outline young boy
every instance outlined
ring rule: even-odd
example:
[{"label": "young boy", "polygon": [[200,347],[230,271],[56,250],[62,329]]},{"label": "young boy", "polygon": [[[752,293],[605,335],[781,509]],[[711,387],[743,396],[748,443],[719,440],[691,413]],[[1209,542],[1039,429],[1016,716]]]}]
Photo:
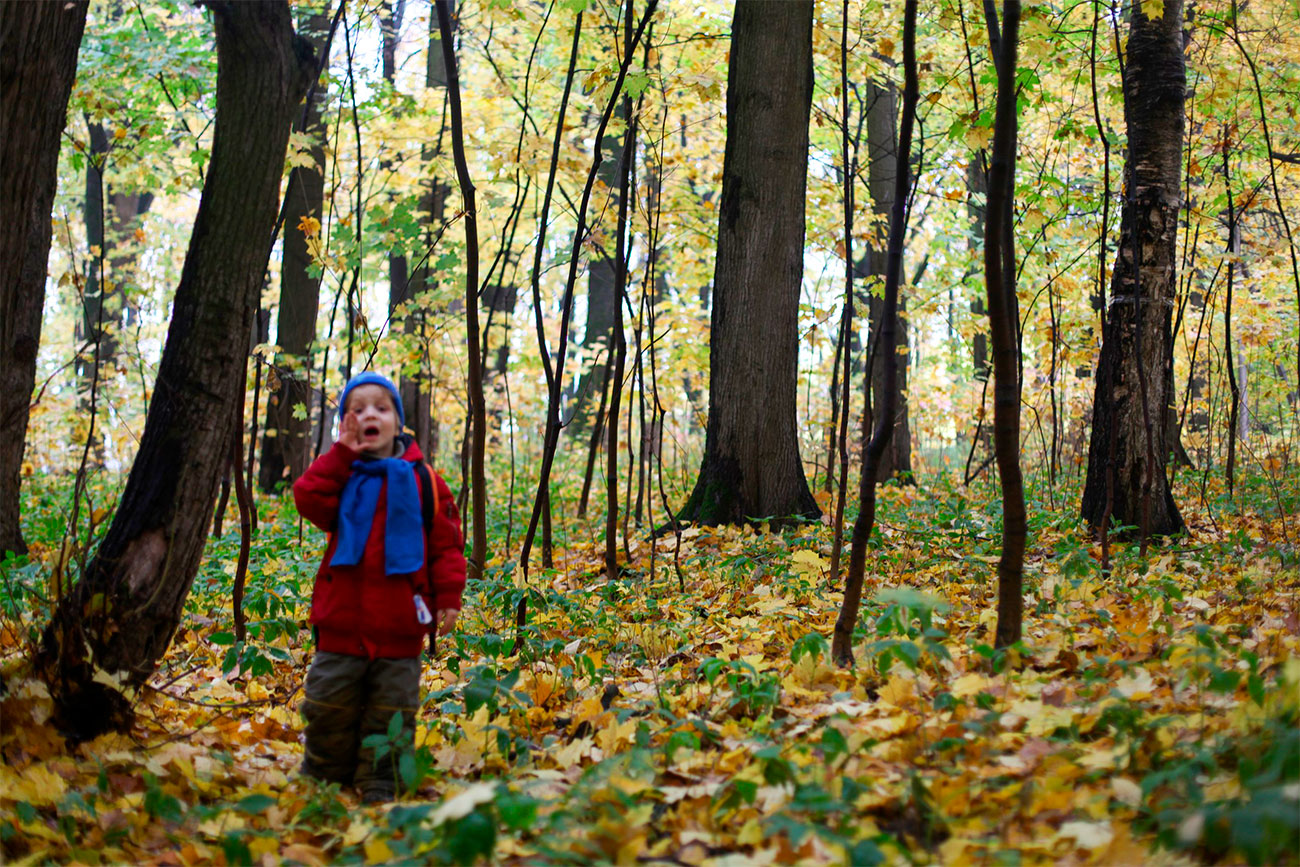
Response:
[{"label": "young boy", "polygon": [[367,371],[348,382],[340,398],[340,439],[292,485],[299,514],[329,533],[327,547],[314,584],[311,617],[318,645],[306,680],[302,709],[306,722],[303,773],[322,780],[354,785],[365,803],[391,801],[396,793],[397,750],[375,763],[375,750],[362,745],[367,735],[386,733],[394,712],[401,711],[408,738],[419,702],[420,656],[427,632],[447,633],[456,623],[466,578],[463,538],[454,499],[443,479],[428,468],[412,437],[402,432],[404,416],[400,394],[389,379]]}]

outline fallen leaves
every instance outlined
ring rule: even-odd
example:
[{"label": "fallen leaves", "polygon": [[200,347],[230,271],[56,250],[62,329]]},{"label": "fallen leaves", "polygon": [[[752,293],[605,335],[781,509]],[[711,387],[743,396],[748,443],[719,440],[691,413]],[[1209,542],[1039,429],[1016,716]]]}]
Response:
[{"label": "fallen leaves", "polygon": [[[1207,569],[1196,552],[1170,548],[1130,576],[1066,573],[1080,561],[1064,539],[1044,536],[1026,592],[1027,635],[1017,664],[990,662],[986,554],[949,535],[935,542],[924,516],[889,515],[890,538],[872,553],[877,594],[867,603],[853,671],[830,664],[826,639],[838,610],[838,590],[828,582],[824,526],[807,527],[785,537],[739,529],[692,528],[683,537],[684,596],[671,569],[673,538],[637,545],[628,579],[608,583],[592,544],[556,552],[566,568],[540,589],[526,656],[506,657],[517,576],[497,567],[470,597],[461,632],[426,669],[412,791],[396,806],[362,809],[352,793],[301,779],[297,692],[311,648],[301,625],[311,566],[307,555],[274,553],[275,575],[303,570],[303,582],[267,584],[263,640],[239,647],[210,641],[226,621],[222,562],[210,563],[154,688],[140,693],[135,731],[69,747],[51,727],[49,693],[24,670],[17,643],[6,644],[0,807],[13,817],[0,824],[6,860],[149,861],[156,863],[471,860],[489,850],[501,861],[674,859],[685,864],[772,863],[923,858],[955,863],[989,860],[1011,849],[1025,862],[1126,863],[1149,860],[1155,842],[1195,848],[1225,837],[1219,805],[1262,804],[1251,783],[1229,770],[1237,747],[1296,714],[1300,666],[1295,572],[1219,562]],[[263,534],[296,534],[292,517],[268,522]],[[1198,778],[1201,801],[1189,800],[1183,774]],[[1205,766],[1208,743],[1225,764]],[[899,504],[916,511],[926,500],[911,495]],[[1268,740],[1240,749],[1266,755]]]}]

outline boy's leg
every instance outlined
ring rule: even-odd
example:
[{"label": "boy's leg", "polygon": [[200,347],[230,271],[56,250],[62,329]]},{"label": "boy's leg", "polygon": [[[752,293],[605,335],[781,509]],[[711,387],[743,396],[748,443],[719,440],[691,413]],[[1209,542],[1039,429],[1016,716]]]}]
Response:
[{"label": "boy's leg", "polygon": [[353,781],[359,743],[359,724],[365,700],[364,688],[367,658],[317,651],[306,679],[301,710],[305,720],[305,752],[301,772],[308,776],[345,785]]},{"label": "boy's leg", "polygon": [[359,750],[356,766],[355,784],[363,799],[370,801],[390,801],[396,794],[398,761],[402,753],[412,748],[415,714],[419,701],[420,662],[418,658],[402,659],[376,659],[370,662],[367,680],[368,689],[360,725],[360,740],[371,734],[386,735],[394,712],[402,712],[403,728],[398,744],[376,762],[374,748],[362,746]]}]

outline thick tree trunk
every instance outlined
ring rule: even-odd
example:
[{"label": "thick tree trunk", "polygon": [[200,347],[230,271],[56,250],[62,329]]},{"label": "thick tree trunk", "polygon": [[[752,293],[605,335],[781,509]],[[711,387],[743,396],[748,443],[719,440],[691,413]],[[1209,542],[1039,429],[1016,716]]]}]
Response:
[{"label": "thick tree trunk", "polygon": [[[278,389],[273,388],[268,400],[258,479],[261,490],[270,493],[281,483],[291,484],[306,470],[312,451],[311,424],[312,390],[310,385],[311,345],[316,336],[321,278],[308,272],[313,260],[308,248],[308,233],[301,226],[304,220],[322,221],[325,161],[325,128],[321,114],[326,95],[324,87],[317,87],[304,116],[299,113],[294,120],[294,132],[306,132],[313,140],[309,151],[313,165],[293,167],[287,184],[276,346]],[[326,49],[330,20],[324,12],[311,12],[300,19],[301,32],[318,54]]]},{"label": "thick tree trunk", "polygon": [[[893,202],[898,169],[897,152],[898,98],[893,84],[880,85],[873,82],[869,85],[867,114],[868,146],[868,183],[873,209],[882,226],[887,226]],[[896,477],[911,481],[911,442],[906,395],[908,370],[907,337],[904,299],[900,299],[895,325],[897,360],[895,381],[899,400],[894,420],[894,432],[888,442],[879,467],[878,480],[883,482]],[[884,286],[887,233],[883,228],[871,245],[866,260],[866,276],[876,277],[876,286]],[[887,386],[885,356],[878,347],[871,356],[871,390],[873,410],[880,405]],[[868,307],[870,332],[879,336],[882,328],[883,299],[872,293]]]},{"label": "thick tree trunk", "polygon": [[172,311],[171,323],[140,447],[111,526],[80,582],[59,604],[43,637],[39,663],[55,699],[63,729],[82,736],[129,724],[131,710],[123,694],[103,681],[134,687],[146,681],[169,644],[200,561],[220,477],[228,466],[233,425],[244,378],[248,341],[268,256],[267,242],[276,218],[280,183],[292,115],[314,68],[308,43],[295,39],[288,6],[283,0],[258,2],[209,2],[215,23],[218,66],[216,119],[211,162]]},{"label": "thick tree trunk", "polygon": [[51,230],[50,215],[56,188],[59,147],[87,10],[87,0],[72,3],[0,3],[0,197],[6,217],[0,225],[0,559],[6,551],[27,553],[20,525],[21,472],[30,400],[34,388]]},{"label": "thick tree trunk", "polygon": [[[727,131],[711,322],[710,399],[704,460],[693,492],[682,512],[682,518],[707,524],[734,524],[771,517],[817,516],[820,511],[809,489],[799,455],[796,428],[798,305],[802,274],[809,115],[813,80],[811,57],[812,2],[738,0],[733,21],[727,97]],[[774,74],[771,58],[781,58],[781,74]]]},{"label": "thick tree trunk", "polygon": [[1087,478],[1082,503],[1082,516],[1097,529],[1108,514],[1118,524],[1138,527],[1141,535],[1168,535],[1185,527],[1166,480],[1166,409],[1172,398],[1166,368],[1173,350],[1171,323],[1176,287],[1176,231],[1181,198],[1180,181],[1184,116],[1185,80],[1182,33],[1182,0],[1166,0],[1160,20],[1146,17],[1147,3],[1132,12],[1124,85],[1128,146],[1125,198],[1121,218],[1121,235],[1112,278],[1107,323],[1097,371]]}]

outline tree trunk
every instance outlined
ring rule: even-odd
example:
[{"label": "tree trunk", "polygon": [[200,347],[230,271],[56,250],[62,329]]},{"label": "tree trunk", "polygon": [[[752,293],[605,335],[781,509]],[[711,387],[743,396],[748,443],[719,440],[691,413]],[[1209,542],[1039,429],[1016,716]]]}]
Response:
[{"label": "tree trunk", "polygon": [[[632,111],[631,97],[624,95],[620,114],[630,121],[623,135],[621,157],[615,164],[617,191],[617,211],[615,257],[615,282],[612,288],[614,320],[612,324],[612,377],[607,424],[606,467],[607,495],[606,499],[605,574],[609,581],[616,581],[620,574],[616,536],[618,521],[618,480],[619,413],[627,353],[627,348],[621,302],[627,286],[628,262],[627,236],[628,232],[631,166],[635,155],[637,127]],[[627,0],[624,22],[624,52],[633,51],[632,32],[633,0]],[[629,447],[631,442],[632,424],[629,411],[628,432]],[[629,496],[623,504],[625,510],[630,509]],[[631,469],[631,459],[629,455],[629,473]]]},{"label": "tree trunk", "polygon": [[1022,636],[1024,551],[1026,546],[1027,524],[1023,479],[1020,464],[1020,368],[1016,292],[1013,204],[1018,126],[1016,78],[1020,0],[1008,0],[1004,4],[1002,31],[996,58],[998,83],[986,217],[984,267],[994,378],[994,444],[1001,486],[1003,515],[1002,546],[998,569],[998,596],[995,647],[1002,648],[1017,643]]},{"label": "tree trunk", "polygon": [[[619,311],[619,300],[616,293],[616,273],[618,265],[610,247],[617,243],[606,237],[600,248],[593,253],[588,269],[587,315],[582,344],[586,356],[591,359],[590,368],[578,376],[574,386],[575,403],[572,423],[575,435],[582,433],[601,422],[591,416],[592,406],[601,400],[595,390],[605,381],[613,349],[613,327]],[[612,191],[618,187],[623,143],[619,135],[606,135],[602,140],[602,162],[599,181]],[[626,106],[621,105],[614,116],[626,123]]]},{"label": "tree trunk", "polygon": [[51,211],[56,188],[59,148],[88,5],[85,0],[76,3],[0,3],[0,167],[0,199],[7,215],[0,229],[0,559],[7,550],[23,555],[27,550],[20,528],[20,493],[24,445],[39,346],[51,228]]},{"label": "tree trunk", "polygon": [[[968,241],[971,253],[976,256],[982,255],[985,231],[986,198],[988,191],[988,181],[984,150],[972,153],[966,172],[967,188],[967,216],[969,223]],[[972,364],[976,380],[983,381],[989,377],[988,335],[984,328],[985,311],[983,295],[975,294],[970,302],[970,311],[975,320],[975,333],[972,340]]]},{"label": "tree trunk", "polygon": [[[909,158],[919,96],[919,87],[915,43],[918,0],[906,0],[904,7],[903,40],[904,87],[899,129],[898,159],[890,216],[884,275],[885,279],[881,331],[878,337],[886,368],[885,383],[896,382],[895,328],[908,214],[907,206],[911,185]],[[831,653],[837,664],[848,665],[853,661],[852,642],[857,625],[865,574],[866,546],[875,522],[878,469],[895,427],[889,422],[896,411],[898,394],[887,386],[866,447],[860,482],[859,512],[853,526],[848,571],[843,602],[833,630]]]},{"label": "tree trunk", "polygon": [[[107,375],[118,368],[119,331],[134,319],[128,286],[134,281],[137,257],[130,234],[136,227],[138,217],[149,210],[153,197],[151,193],[123,193],[113,190],[107,181],[105,169],[111,149],[110,136],[101,123],[88,122],[90,150],[88,155],[83,212],[88,247],[86,277],[82,294],[82,314],[74,329],[79,351],[86,342],[90,344],[78,355],[75,372],[79,383],[79,406],[83,413],[90,411],[89,388],[102,387]],[[97,464],[103,464],[102,438],[96,434],[92,449]],[[99,368],[97,377],[94,368],[96,360]]]},{"label": "tree trunk", "polygon": [[1120,241],[1113,272],[1106,328],[1097,371],[1087,478],[1082,503],[1082,516],[1097,530],[1108,512],[1118,524],[1138,527],[1142,536],[1179,533],[1185,527],[1166,480],[1165,427],[1170,396],[1166,368],[1173,350],[1171,323],[1176,287],[1176,232],[1181,198],[1180,181],[1184,115],[1185,79],[1182,33],[1182,0],[1165,0],[1161,19],[1147,18],[1145,7],[1133,9],[1124,82],[1128,151]]},{"label": "tree trunk", "polygon": [[[408,422],[423,453],[434,461],[437,446],[436,423],[432,416],[431,372],[428,368],[427,354],[423,353],[419,372],[411,376],[402,375],[400,387]],[[426,184],[418,209],[424,222],[426,244],[432,247],[440,231],[450,187],[429,168]],[[436,13],[431,8],[427,50],[425,87],[442,96],[445,105],[448,84],[443,44]],[[436,250],[430,249],[431,257],[426,257],[408,275],[404,291],[394,304],[417,297],[432,287],[436,280],[428,260],[439,255]],[[443,139],[446,132],[446,109],[436,136],[421,149],[421,164],[430,168],[443,150]],[[421,343],[426,339],[424,335],[425,311],[420,310],[401,324],[407,333],[421,333]],[[455,2],[450,5],[453,35],[456,28]]]},{"label": "tree trunk", "polygon": [[[815,517],[821,513],[808,487],[799,455],[796,427],[798,304],[802,276],[809,117],[813,79],[811,56],[812,2],[739,0],[735,7],[728,78],[726,141],[710,336],[710,400],[704,457],[693,493],[683,509],[681,518],[706,524],[734,524],[771,517]],[[782,74],[773,74],[772,58],[781,58]]]},{"label": "tree trunk", "polygon": [[471,516],[471,554],[468,560],[468,578],[476,581],[482,577],[487,555],[485,468],[486,418],[481,359],[479,345],[480,337],[478,311],[479,261],[475,188],[469,174],[465,149],[465,135],[461,114],[460,89],[453,37],[453,14],[451,0],[438,0],[436,7],[445,64],[454,160],[459,188],[463,198],[466,260],[466,277],[465,300],[467,340],[467,386],[472,435],[470,450],[472,503]]},{"label": "tree trunk", "polygon": [[60,601],[43,636],[39,663],[55,699],[61,727],[81,738],[131,723],[128,699],[104,680],[132,689],[147,680],[169,644],[200,561],[220,476],[228,467],[233,424],[245,376],[248,341],[267,259],[292,115],[314,68],[309,43],[295,38],[288,6],[283,0],[258,2],[209,2],[215,24],[218,61],[216,120],[211,162],[173,307],[171,323],[140,447],[111,526],[74,591]]},{"label": "tree trunk", "polygon": [[[311,457],[311,409],[313,401],[310,376],[312,366],[311,345],[316,336],[321,278],[308,272],[313,260],[308,248],[310,231],[304,229],[305,221],[314,220],[318,232],[323,212],[326,131],[321,112],[327,96],[324,87],[317,87],[304,115],[295,116],[294,131],[311,135],[311,166],[296,166],[291,170],[285,194],[286,199],[277,336],[277,375],[279,386],[267,400],[266,428],[261,445],[262,457],[258,475],[260,488],[269,494],[281,483],[291,484],[305,471]],[[310,12],[300,19],[301,32],[318,54],[326,50],[330,19],[326,12]]]},{"label": "tree trunk", "polygon": [[[898,98],[893,84],[880,85],[873,82],[869,86],[867,111],[868,183],[873,209],[882,226],[887,226],[895,192],[894,188],[898,169],[896,135],[898,119]],[[878,480],[883,482],[896,477],[911,481],[911,440],[906,397],[908,366],[905,300],[900,298],[895,326],[897,354],[896,380],[899,402],[894,421],[894,432],[888,443],[879,468]],[[866,277],[874,277],[876,286],[884,286],[887,230],[882,230],[871,245],[866,257]],[[884,354],[878,349],[871,354],[871,389],[873,410],[880,404],[887,385]],[[869,325],[872,335],[880,335],[882,324],[883,299],[873,293],[868,306]]]}]

